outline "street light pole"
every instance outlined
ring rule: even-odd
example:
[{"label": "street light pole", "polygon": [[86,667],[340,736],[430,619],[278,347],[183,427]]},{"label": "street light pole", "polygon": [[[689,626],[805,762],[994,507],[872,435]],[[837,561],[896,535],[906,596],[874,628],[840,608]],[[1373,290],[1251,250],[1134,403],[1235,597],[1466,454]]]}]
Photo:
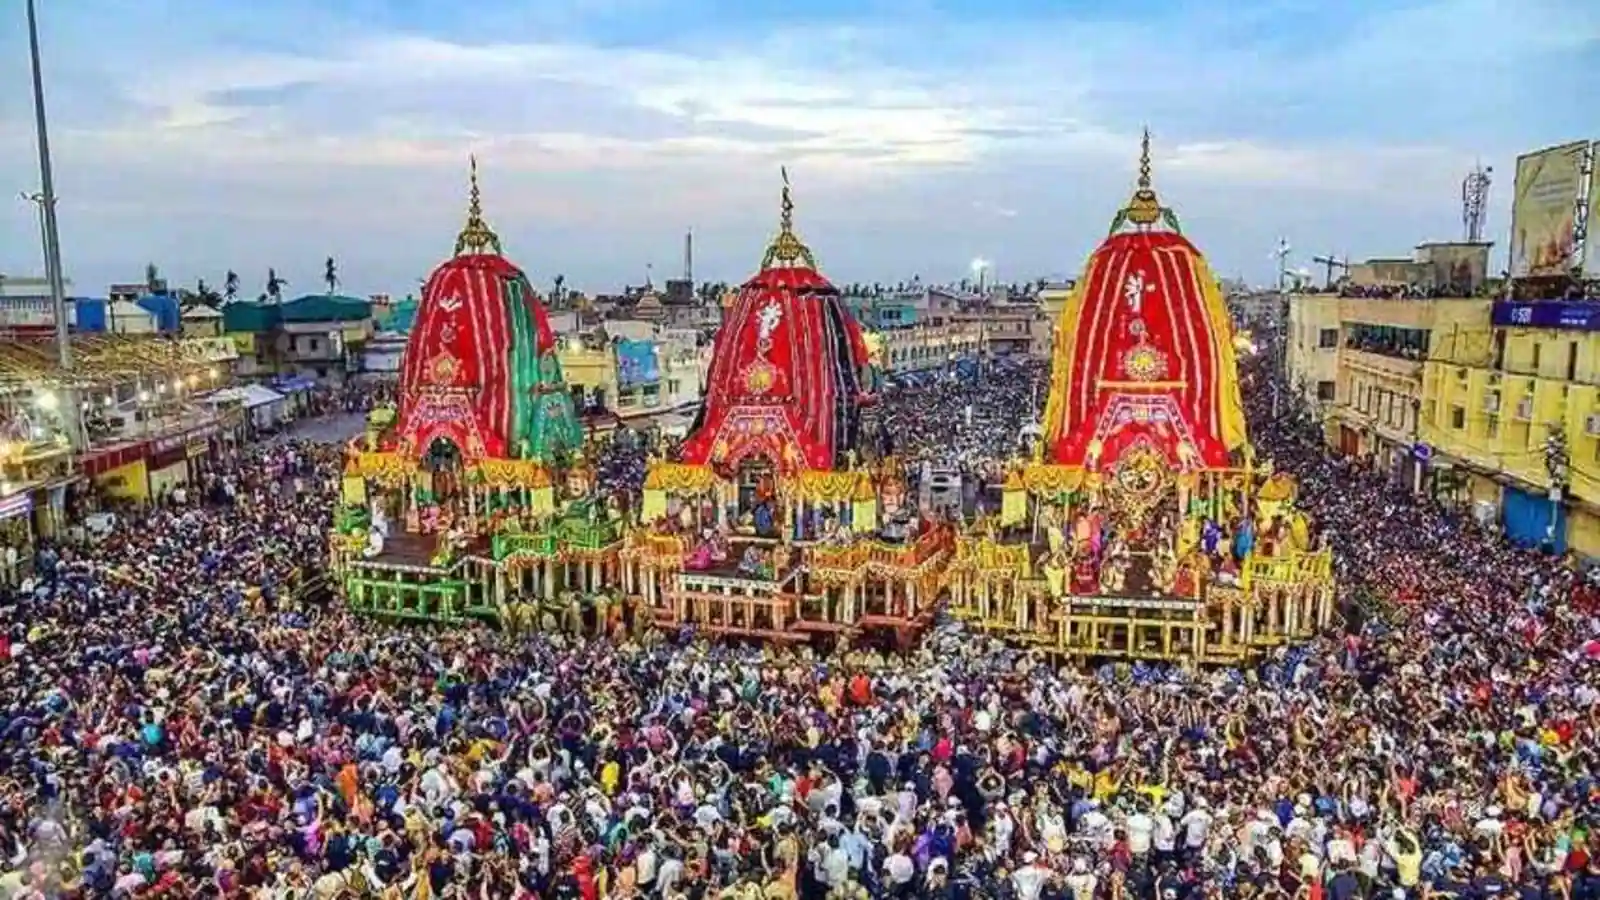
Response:
[{"label": "street light pole", "polygon": [[54,313],[59,366],[65,371],[70,371],[73,363],[69,335],[64,285],[62,274],[53,179],[50,154],[35,0],[26,0],[26,15],[28,24],[38,149],[40,162],[40,203],[43,226],[45,262]]}]

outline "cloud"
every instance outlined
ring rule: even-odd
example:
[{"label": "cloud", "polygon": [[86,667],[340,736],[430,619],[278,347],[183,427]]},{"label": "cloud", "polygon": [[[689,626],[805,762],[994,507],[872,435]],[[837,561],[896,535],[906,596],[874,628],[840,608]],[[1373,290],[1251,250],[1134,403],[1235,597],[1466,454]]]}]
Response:
[{"label": "cloud", "polygon": [[[161,0],[149,10],[88,0],[47,31],[65,250],[80,285],[125,278],[154,255],[168,272],[277,267],[299,283],[313,283],[322,257],[337,246],[353,288],[401,289],[447,247],[459,214],[464,155],[480,154],[492,216],[513,247],[531,247],[539,270],[563,269],[574,284],[611,288],[655,258],[672,259],[683,227],[695,226],[701,271],[732,279],[746,274],[772,224],[777,165],[791,166],[808,239],[841,280],[960,274],[975,244],[1010,278],[1074,270],[1128,192],[1140,127],[1156,131],[1157,187],[1222,269],[1261,275],[1269,239],[1291,228],[1297,244],[1392,256],[1424,237],[1450,237],[1460,177],[1478,157],[1509,173],[1509,156],[1526,147],[1584,135],[1583,71],[1599,78],[1600,15],[1580,0],[1438,0],[1401,6],[1262,0],[1219,14],[1205,5],[1144,18],[1049,15],[1004,0],[957,18],[908,3],[846,18],[772,21],[764,8],[740,18],[699,0],[486,6],[471,24],[399,13],[413,4],[261,5],[228,17],[198,0]],[[31,109],[12,92],[0,92],[0,164],[29,172]],[[32,270],[31,216],[20,206],[1,219],[0,270]],[[26,85],[25,54],[15,54],[0,78]],[[108,29],[139,53],[101,52]]]}]

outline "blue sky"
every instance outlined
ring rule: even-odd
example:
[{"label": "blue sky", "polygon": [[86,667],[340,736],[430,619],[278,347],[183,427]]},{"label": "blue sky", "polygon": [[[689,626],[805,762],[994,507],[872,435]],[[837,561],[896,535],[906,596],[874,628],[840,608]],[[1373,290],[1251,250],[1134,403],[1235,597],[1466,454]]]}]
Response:
[{"label": "blue sky", "polygon": [[[1477,160],[1496,167],[1490,234],[1503,244],[1515,154],[1544,145],[1600,135],[1592,88],[1600,82],[1600,5],[1586,0],[1445,0],[1332,4],[1290,0],[1122,3],[985,0],[725,4],[696,0],[491,0],[466,7],[429,0],[287,0],[261,5],[227,0],[41,2],[65,265],[78,294],[102,293],[108,281],[139,279],[148,260],[185,285],[235,269],[252,293],[274,265],[295,290],[316,288],[325,256],[337,256],[349,291],[404,293],[450,250],[463,213],[467,154],[479,154],[488,214],[511,255],[541,285],[560,272],[574,285],[598,290],[678,272],[684,229],[695,228],[697,275],[737,281],[753,269],[775,221],[779,165],[791,169],[801,231],[834,281],[960,277],[973,257],[989,258],[1001,279],[1074,275],[1130,191],[1141,126],[1155,133],[1156,187],[1221,274],[1269,280],[1276,238],[1287,235],[1304,267],[1312,254],[1405,255],[1417,241],[1460,235],[1460,180]],[[1,29],[0,156],[0,273],[29,274],[42,270],[32,208],[11,196],[36,187],[25,36],[18,3]]]}]

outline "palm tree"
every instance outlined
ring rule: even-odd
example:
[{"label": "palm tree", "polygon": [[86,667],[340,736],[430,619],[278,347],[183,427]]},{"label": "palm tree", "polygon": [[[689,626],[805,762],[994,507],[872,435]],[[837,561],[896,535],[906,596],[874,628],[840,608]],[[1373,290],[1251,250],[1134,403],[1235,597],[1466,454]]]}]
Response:
[{"label": "palm tree", "polygon": [[325,269],[324,280],[327,286],[328,294],[333,294],[339,285],[339,281],[336,264],[334,258],[330,256],[325,260]]},{"label": "palm tree", "polygon": [[565,281],[565,274],[556,274],[553,280],[553,290],[551,300],[552,307],[559,309],[563,308],[563,300],[564,296],[563,289]]},{"label": "palm tree", "polygon": [[155,263],[151,262],[146,265],[145,276],[145,286],[147,294],[157,294],[164,293],[166,289],[166,283],[160,276],[159,269]]},{"label": "palm tree", "polygon": [[212,288],[206,282],[204,278],[199,278],[196,287],[191,296],[192,302],[188,308],[192,308],[196,305],[202,305],[214,308],[218,307],[223,302],[223,298]]},{"label": "palm tree", "polygon": [[282,287],[287,284],[286,280],[279,278],[276,274],[275,268],[269,268],[269,272],[266,284],[266,292],[264,296],[276,303],[281,303],[282,299]]},{"label": "palm tree", "polygon": [[237,297],[239,286],[239,278],[236,272],[230,269],[226,272],[224,285],[224,302],[228,303],[232,303]]}]

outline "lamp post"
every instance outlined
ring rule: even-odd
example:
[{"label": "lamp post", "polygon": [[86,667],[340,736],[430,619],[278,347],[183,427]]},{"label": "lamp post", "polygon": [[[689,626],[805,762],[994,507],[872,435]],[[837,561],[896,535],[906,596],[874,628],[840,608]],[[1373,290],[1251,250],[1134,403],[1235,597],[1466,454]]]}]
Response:
[{"label": "lamp post", "polygon": [[26,6],[40,171],[40,191],[37,196],[41,214],[46,270],[55,318],[58,358],[61,368],[68,371],[73,367],[66,310],[64,285],[61,267],[55,196],[50,154],[35,0],[26,0]]}]

